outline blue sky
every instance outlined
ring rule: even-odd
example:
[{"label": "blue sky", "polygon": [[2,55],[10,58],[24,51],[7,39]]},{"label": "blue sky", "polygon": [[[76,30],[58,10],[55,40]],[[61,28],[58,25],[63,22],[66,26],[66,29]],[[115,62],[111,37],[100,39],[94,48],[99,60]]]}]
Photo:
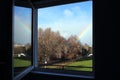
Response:
[{"label": "blue sky", "polygon": [[61,35],[62,36],[66,38],[67,38],[72,35],[74,35],[79,36],[79,35],[88,25],[91,26],[89,30],[88,30],[84,33],[84,37],[83,35],[79,40],[84,44],[86,43],[91,46],[92,46],[92,1],[88,1],[86,2],[76,3],[64,5],[57,6],[45,8],[42,8],[38,10],[38,28],[42,27],[41,28],[43,29],[50,28],[54,31],[59,31]]}]

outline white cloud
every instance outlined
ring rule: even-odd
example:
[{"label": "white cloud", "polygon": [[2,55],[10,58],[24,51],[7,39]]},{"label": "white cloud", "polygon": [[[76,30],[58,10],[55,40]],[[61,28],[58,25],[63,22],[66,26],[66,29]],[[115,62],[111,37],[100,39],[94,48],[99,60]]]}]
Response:
[{"label": "white cloud", "polygon": [[75,7],[70,8],[75,11],[80,11],[81,10],[79,6],[75,6]]},{"label": "white cloud", "polygon": [[66,9],[64,11],[64,15],[68,17],[72,16],[73,14],[74,13],[70,10]]}]

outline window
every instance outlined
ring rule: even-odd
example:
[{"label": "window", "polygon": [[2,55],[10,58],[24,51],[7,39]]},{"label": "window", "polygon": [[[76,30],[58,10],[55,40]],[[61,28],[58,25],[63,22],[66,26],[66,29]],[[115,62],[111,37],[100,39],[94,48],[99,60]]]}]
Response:
[{"label": "window", "polygon": [[[23,2],[20,3],[19,0],[16,3],[17,6],[14,6],[14,22],[13,33],[14,37],[13,46],[13,55],[14,77],[18,77],[14,80],[19,79],[20,75],[24,75],[23,73],[30,67],[34,68],[33,72],[49,74],[58,75],[71,76],[82,77],[79,75],[86,75],[86,73],[93,76],[93,71],[94,73],[93,66],[94,68],[93,63],[94,62],[93,57],[93,37],[92,10],[92,1],[88,1],[68,4],[65,3],[65,5],[60,5],[59,4],[63,4],[58,1],[58,4],[55,2],[55,4],[51,2],[45,3],[44,4],[44,0],[39,2],[30,1],[28,2],[29,4],[28,5]],[[60,6],[54,6],[55,5],[59,5]],[[21,6],[26,6],[24,7],[19,7]],[[37,4],[41,4],[40,6]]]},{"label": "window", "polygon": [[92,14],[92,1],[85,1],[87,2],[74,3],[65,5],[55,6],[51,7],[43,8],[38,9],[38,67],[41,69],[46,71],[47,69],[52,70],[57,70],[57,72],[61,72],[61,71],[65,72],[70,71],[71,73],[72,74],[80,72],[92,73],[93,71],[93,37]]},{"label": "window", "polygon": [[15,77],[23,71],[29,67],[32,66],[32,24],[31,26],[32,20],[32,10],[31,8],[27,8],[23,7],[14,6],[14,19],[13,34],[14,38],[13,45],[13,59],[14,73],[14,77]]}]

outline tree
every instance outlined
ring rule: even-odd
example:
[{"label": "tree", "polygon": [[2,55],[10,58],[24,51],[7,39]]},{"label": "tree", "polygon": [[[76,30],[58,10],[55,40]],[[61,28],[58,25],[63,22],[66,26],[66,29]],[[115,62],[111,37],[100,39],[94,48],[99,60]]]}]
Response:
[{"label": "tree", "polygon": [[69,50],[69,54],[67,55],[69,59],[72,59],[76,58],[81,57],[81,53],[82,55],[81,50],[82,46],[80,42],[77,38],[76,36],[70,36],[68,39]]},{"label": "tree", "polygon": [[[39,53],[38,58],[40,63],[44,63],[44,61],[47,60],[49,64],[49,62],[59,59],[58,60],[73,59],[81,57],[82,51],[82,45],[78,39],[77,40],[76,36],[72,36],[72,34],[67,40],[62,36],[60,35],[59,31],[55,32],[50,29],[52,28],[46,28],[44,31],[41,27],[38,32],[38,55]],[[45,59],[44,55],[45,56],[46,56],[47,59]]]},{"label": "tree", "polygon": [[39,60],[40,62],[44,62],[44,57],[42,57],[46,55],[48,61],[50,62],[52,60],[56,59],[60,59],[62,54],[61,50],[62,52],[62,47],[65,43],[66,40],[61,36],[60,35],[59,31],[55,32],[51,31],[51,29],[49,28],[45,29],[44,31],[40,28],[38,32],[39,32],[38,35],[39,33],[38,38],[38,42],[39,56]]},{"label": "tree", "polygon": [[25,53],[25,51],[26,51],[24,46],[20,45],[15,46],[14,44],[14,54]]},{"label": "tree", "polygon": [[25,48],[26,58],[30,60],[31,58],[31,52],[32,54],[31,49],[31,45],[29,43],[25,45]]}]

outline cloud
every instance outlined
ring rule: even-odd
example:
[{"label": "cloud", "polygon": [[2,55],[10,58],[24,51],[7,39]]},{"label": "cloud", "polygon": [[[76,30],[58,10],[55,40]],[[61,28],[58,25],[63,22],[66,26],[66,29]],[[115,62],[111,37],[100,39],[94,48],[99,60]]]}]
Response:
[{"label": "cloud", "polygon": [[64,11],[64,15],[68,17],[73,16],[73,12],[71,10],[65,9]]},{"label": "cloud", "polygon": [[71,8],[73,11],[81,11],[81,8],[79,6],[76,6]]}]

